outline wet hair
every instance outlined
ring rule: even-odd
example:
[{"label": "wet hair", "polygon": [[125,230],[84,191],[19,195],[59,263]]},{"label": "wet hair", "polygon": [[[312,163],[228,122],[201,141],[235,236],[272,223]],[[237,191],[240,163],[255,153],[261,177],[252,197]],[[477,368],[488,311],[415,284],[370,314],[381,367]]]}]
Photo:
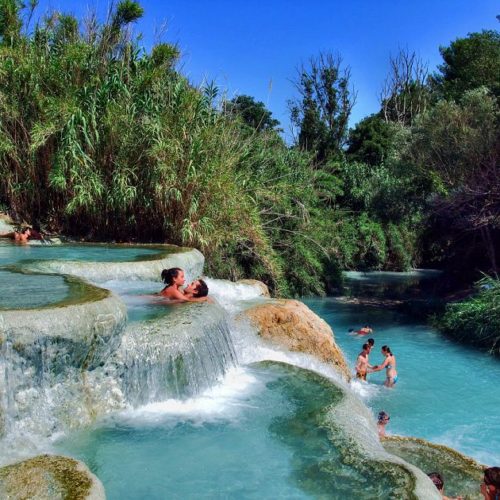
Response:
[{"label": "wet hair", "polygon": [[373,347],[373,346],[375,343],[375,342],[373,338],[369,338],[367,341],[368,344]]},{"label": "wet hair", "polygon": [[391,355],[394,354],[391,351],[390,347],[386,345],[382,346],[382,351],[387,352]]},{"label": "wet hair", "polygon": [[31,231],[31,228],[29,227],[23,227],[25,228],[21,229],[21,234],[26,234],[27,231]]},{"label": "wet hair", "polygon": [[366,350],[370,347],[368,343],[364,343],[362,346],[362,349],[365,350]]},{"label": "wet hair", "polygon": [[497,490],[500,489],[500,467],[489,467],[484,470],[484,481],[486,485],[490,485],[494,486]]},{"label": "wet hair", "polygon": [[209,291],[208,287],[206,283],[203,279],[198,279],[198,284],[193,294],[193,297],[198,298],[206,297],[207,296]]},{"label": "wet hair", "polygon": [[176,268],[163,269],[161,273],[161,278],[164,283],[168,286],[172,286],[174,282],[174,280],[182,270],[182,269],[178,268],[174,267]]},{"label": "wet hair", "polygon": [[438,490],[438,491],[442,491],[444,487],[444,482],[442,476],[437,472],[430,472],[432,473],[428,473],[428,476],[434,484]]},{"label": "wet hair", "polygon": [[384,411],[380,411],[378,414],[378,421],[379,423],[384,421],[385,419],[390,420],[390,416]]}]

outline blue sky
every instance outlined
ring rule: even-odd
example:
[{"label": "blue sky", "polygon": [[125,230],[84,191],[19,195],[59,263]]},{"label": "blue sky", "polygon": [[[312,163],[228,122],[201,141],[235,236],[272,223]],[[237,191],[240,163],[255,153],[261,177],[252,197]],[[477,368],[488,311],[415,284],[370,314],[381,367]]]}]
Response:
[{"label": "blue sky", "polygon": [[[295,96],[292,80],[299,64],[320,51],[339,52],[351,68],[352,80],[358,95],[350,124],[379,109],[378,96],[387,72],[389,56],[402,47],[417,51],[421,58],[429,63],[431,70],[440,62],[439,45],[448,45],[450,41],[474,31],[500,28],[496,15],[500,14],[499,0],[312,0],[308,2],[295,0],[244,1],[240,0],[174,0],[164,1],[141,0],[146,13],[134,30],[142,33],[145,46],[149,49],[155,40],[155,34],[166,21],[167,28],[162,40],[178,44],[183,54],[181,62],[183,71],[195,85],[204,79],[213,80],[232,97],[237,94],[248,94],[265,103],[287,132],[289,127],[287,100]],[[40,0],[40,12],[50,8],[83,16],[90,6],[104,15],[109,4],[108,0]]]}]

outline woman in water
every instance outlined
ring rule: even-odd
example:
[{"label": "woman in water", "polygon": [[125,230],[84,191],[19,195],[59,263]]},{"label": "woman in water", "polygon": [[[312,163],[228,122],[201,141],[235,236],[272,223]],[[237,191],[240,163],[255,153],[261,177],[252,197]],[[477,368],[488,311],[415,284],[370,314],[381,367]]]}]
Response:
[{"label": "woman in water", "polygon": [[385,345],[381,349],[382,354],[385,356],[385,361],[381,365],[377,365],[373,367],[371,371],[380,371],[385,368],[386,370],[386,380],[384,384],[387,387],[392,387],[396,384],[397,380],[396,361],[394,354],[390,350],[389,346]]},{"label": "woman in water", "polygon": [[[196,296],[196,293],[190,293],[186,294],[180,289],[185,283],[184,271],[179,268],[172,268],[168,269],[164,269],[161,274],[162,279],[166,285],[162,291],[158,294],[169,299],[179,301],[200,302],[208,300],[206,296]],[[208,287],[207,292],[208,294]]]}]

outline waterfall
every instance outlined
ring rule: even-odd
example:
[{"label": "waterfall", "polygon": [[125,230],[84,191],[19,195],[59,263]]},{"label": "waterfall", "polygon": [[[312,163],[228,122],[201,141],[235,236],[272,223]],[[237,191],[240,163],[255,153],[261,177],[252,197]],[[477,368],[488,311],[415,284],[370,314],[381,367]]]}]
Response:
[{"label": "waterfall", "polygon": [[216,384],[229,368],[236,365],[236,358],[224,310],[212,304],[183,304],[170,307],[174,310],[160,318],[129,325],[123,337],[118,358],[121,358],[121,379],[126,401],[133,406],[160,401],[170,398],[184,398],[199,394],[203,390]]}]

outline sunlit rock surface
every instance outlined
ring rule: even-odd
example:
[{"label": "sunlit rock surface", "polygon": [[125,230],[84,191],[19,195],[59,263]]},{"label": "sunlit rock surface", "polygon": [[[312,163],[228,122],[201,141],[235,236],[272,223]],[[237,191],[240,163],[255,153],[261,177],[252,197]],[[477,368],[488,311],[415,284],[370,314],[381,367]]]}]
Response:
[{"label": "sunlit rock surface", "polygon": [[34,499],[39,500],[105,500],[105,495],[104,489],[101,483],[82,462],[67,457],[48,455],[41,455],[15,464],[0,468],[0,498],[16,500]]},{"label": "sunlit rock surface", "polygon": [[296,300],[275,300],[253,306],[242,312],[241,316],[248,318],[257,329],[260,336],[265,339],[272,341],[292,351],[307,353],[315,356],[323,362],[333,364],[346,379],[350,379],[350,373],[342,351],[335,342],[333,331],[327,323],[314,313],[304,304]]},{"label": "sunlit rock surface", "polygon": [[483,478],[483,466],[472,459],[448,447],[432,443],[422,439],[398,436],[387,436],[382,443],[384,447],[388,452],[398,456],[419,468],[426,473],[437,472],[442,475],[445,485],[445,495],[450,496],[461,496],[468,499],[482,499],[479,488]]}]

